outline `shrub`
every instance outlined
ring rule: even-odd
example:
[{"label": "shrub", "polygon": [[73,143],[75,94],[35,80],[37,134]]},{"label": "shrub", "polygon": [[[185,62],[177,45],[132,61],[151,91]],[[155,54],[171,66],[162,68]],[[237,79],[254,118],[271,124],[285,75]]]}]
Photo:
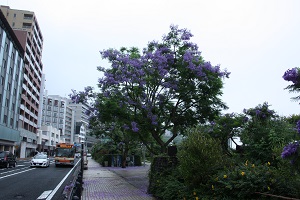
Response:
[{"label": "shrub", "polygon": [[272,195],[280,197],[285,198],[299,197],[300,179],[299,175],[295,174],[292,176],[288,171],[283,168],[277,163],[277,167],[272,166],[270,162],[263,164],[254,164],[247,161],[243,164],[240,164],[236,166],[233,166],[224,170],[219,171],[216,175],[212,177],[208,186],[211,192],[212,196],[218,199],[226,198],[237,199],[257,199],[268,198]]},{"label": "shrub", "polygon": [[188,131],[188,137],[182,141],[179,147],[178,155],[179,163],[179,169],[181,174],[182,174],[186,184],[192,187],[200,185],[205,184],[216,171],[225,164],[226,156],[223,155],[221,146],[219,140],[215,139],[208,135],[201,132],[199,128],[195,128]]},{"label": "shrub", "polygon": [[274,171],[274,173],[276,181],[274,186],[275,194],[278,195],[287,197],[300,198],[300,189],[299,191],[300,185],[300,175],[299,173],[295,173],[291,170],[289,161],[285,163],[282,163],[278,164],[278,170]]},{"label": "shrub", "polygon": [[176,157],[171,157],[166,155],[162,155],[160,156],[156,156],[153,158],[153,162],[151,164],[149,175],[149,186],[148,191],[149,193],[155,195],[153,196],[157,196],[157,192],[161,186],[161,182],[167,177],[171,175],[173,171],[176,167],[178,163]]},{"label": "shrub", "polygon": [[173,168],[175,169],[168,170],[163,173],[161,173],[157,174],[156,179],[156,185],[155,196],[157,199],[164,200],[171,200],[169,199],[176,200],[181,200],[189,196],[189,191],[182,178],[181,177],[179,172],[178,172],[177,168]]}]

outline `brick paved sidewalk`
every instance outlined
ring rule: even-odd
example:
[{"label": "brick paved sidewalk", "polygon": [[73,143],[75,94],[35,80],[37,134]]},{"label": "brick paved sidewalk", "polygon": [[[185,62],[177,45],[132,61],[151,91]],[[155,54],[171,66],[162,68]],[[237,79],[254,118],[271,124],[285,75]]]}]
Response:
[{"label": "brick paved sidewalk", "polygon": [[145,177],[145,166],[135,167],[129,167],[124,169],[115,167],[103,167],[93,159],[89,158],[88,165],[88,170],[84,170],[83,179],[83,183],[82,200],[146,200],[154,200],[155,198],[150,195],[146,194],[145,184],[147,184],[147,180],[142,180],[141,177]]}]

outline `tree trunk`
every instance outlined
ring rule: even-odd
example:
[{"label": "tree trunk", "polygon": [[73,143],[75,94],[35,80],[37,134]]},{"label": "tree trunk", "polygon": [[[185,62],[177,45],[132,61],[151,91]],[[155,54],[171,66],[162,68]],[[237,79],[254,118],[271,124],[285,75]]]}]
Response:
[{"label": "tree trunk", "polygon": [[122,158],[122,168],[126,168],[126,160],[128,153],[128,144],[126,143],[124,143],[123,151]]},{"label": "tree trunk", "polygon": [[162,145],[160,146],[161,152],[162,154],[166,153],[166,149],[164,145]]}]

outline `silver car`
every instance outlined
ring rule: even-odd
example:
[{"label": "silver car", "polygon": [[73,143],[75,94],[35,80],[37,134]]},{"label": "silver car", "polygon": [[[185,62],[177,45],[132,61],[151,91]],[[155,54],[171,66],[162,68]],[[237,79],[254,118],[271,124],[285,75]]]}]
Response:
[{"label": "silver car", "polygon": [[30,167],[49,167],[50,163],[50,159],[49,158],[46,154],[40,153],[36,155],[35,155],[30,162]]}]

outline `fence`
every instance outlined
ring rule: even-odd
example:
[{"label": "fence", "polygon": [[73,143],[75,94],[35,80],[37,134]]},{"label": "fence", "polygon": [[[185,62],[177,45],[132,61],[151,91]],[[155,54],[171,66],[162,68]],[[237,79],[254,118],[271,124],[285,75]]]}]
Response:
[{"label": "fence", "polygon": [[76,165],[74,168],[74,170],[73,175],[72,173],[73,178],[69,185],[65,186],[63,193],[64,197],[65,200],[80,200],[81,198],[83,186],[83,176],[84,166],[84,162],[83,149],[81,152],[81,156],[80,160]]}]

